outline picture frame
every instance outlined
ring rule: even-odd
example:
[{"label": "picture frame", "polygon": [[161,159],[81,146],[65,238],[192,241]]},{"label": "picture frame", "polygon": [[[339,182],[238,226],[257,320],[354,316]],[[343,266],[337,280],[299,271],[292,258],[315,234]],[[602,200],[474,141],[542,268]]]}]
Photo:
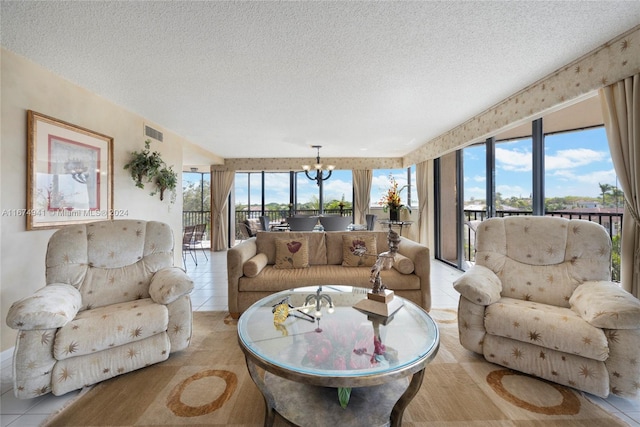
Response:
[{"label": "picture frame", "polygon": [[85,223],[113,218],[113,138],[33,111],[27,110],[27,208],[24,215],[27,219],[26,230],[57,228],[67,225]]}]

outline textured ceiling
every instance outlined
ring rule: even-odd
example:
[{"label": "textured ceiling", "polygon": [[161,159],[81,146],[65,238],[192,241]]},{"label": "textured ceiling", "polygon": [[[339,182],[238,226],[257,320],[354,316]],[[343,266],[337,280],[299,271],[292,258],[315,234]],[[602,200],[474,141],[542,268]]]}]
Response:
[{"label": "textured ceiling", "polygon": [[41,65],[55,73],[182,136],[213,153],[228,158],[255,157],[312,157],[315,153],[309,145],[322,145],[322,157],[400,157],[640,23],[640,2],[535,1],[471,2],[134,2],[1,2],[1,45]]}]

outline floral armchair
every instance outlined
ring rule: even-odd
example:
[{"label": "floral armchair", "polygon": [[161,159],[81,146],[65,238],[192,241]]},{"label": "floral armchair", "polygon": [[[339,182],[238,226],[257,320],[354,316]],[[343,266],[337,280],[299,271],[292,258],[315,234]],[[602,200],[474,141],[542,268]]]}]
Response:
[{"label": "floral armchair", "polygon": [[465,348],[483,355],[487,361],[603,397],[611,393],[625,397],[637,396],[640,385],[640,301],[610,281],[611,241],[604,228],[593,222],[550,217],[521,217],[485,219],[478,227],[476,238],[476,264],[454,283],[454,288],[461,294],[458,311],[459,340]]},{"label": "floral armchair", "polygon": [[49,241],[46,257],[46,285],[32,295],[14,303],[10,309],[6,321],[9,326],[19,330],[13,356],[14,392],[17,398],[32,398],[49,392],[59,395],[168,359],[169,354],[187,348],[191,339],[192,313],[190,295],[194,284],[182,269],[173,266],[173,236],[170,227],[165,223],[131,220],[97,222],[66,227],[54,233]]}]

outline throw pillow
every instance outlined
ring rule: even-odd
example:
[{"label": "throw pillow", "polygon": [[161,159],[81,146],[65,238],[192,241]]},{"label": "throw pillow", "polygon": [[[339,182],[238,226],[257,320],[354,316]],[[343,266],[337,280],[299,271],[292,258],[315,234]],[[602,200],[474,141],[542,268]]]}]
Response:
[{"label": "throw pillow", "polygon": [[393,267],[398,271],[403,274],[409,274],[413,273],[415,267],[413,261],[409,258],[396,252],[394,259]]},{"label": "throw pillow", "polygon": [[[349,233],[342,235],[343,245],[343,261],[342,266],[353,267],[359,267],[366,266],[370,267],[374,265],[376,261],[377,252],[376,243],[376,239],[374,235],[360,235]],[[361,249],[369,256],[360,256],[354,253],[356,249]]]},{"label": "throw pillow", "polygon": [[301,238],[287,239],[276,239],[276,258],[274,267],[280,269],[305,268],[309,267],[309,256],[308,241],[307,237],[299,237]]},{"label": "throw pillow", "polygon": [[268,260],[267,255],[262,253],[259,253],[244,263],[243,268],[243,272],[245,276],[250,277],[254,277],[258,275],[267,264]]}]

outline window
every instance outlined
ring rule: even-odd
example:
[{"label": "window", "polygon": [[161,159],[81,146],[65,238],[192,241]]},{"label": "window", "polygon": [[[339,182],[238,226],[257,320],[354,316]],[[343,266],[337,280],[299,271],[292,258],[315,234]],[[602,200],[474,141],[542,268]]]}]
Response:
[{"label": "window", "polygon": [[189,172],[183,172],[182,176],[183,180],[183,226],[189,226],[199,224],[208,224],[210,219],[211,200],[210,181],[211,173]]},{"label": "window", "polygon": [[532,211],[532,199],[533,195],[532,188],[533,177],[532,173],[533,167],[532,138],[526,138],[499,142],[495,143],[495,200],[496,210],[499,216],[518,214]]},{"label": "window", "polygon": [[370,207],[381,207],[379,203],[381,199],[386,193],[390,186],[390,175],[394,178],[398,184],[398,188],[404,188],[400,194],[402,204],[413,208],[418,206],[415,188],[415,166],[405,169],[377,169],[373,171],[373,176],[370,197]]},{"label": "window", "polygon": [[598,127],[585,130],[557,133],[545,136],[545,181],[546,211],[555,211],[571,209],[590,210],[597,209],[622,212],[623,201],[622,192],[618,187],[617,178],[611,160],[608,144],[604,127]]}]

